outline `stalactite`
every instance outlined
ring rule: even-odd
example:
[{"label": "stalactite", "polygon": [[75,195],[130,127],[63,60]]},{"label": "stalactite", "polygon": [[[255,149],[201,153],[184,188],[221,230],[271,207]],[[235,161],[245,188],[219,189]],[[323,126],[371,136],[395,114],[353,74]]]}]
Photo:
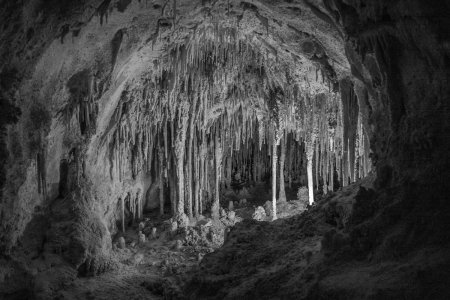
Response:
[{"label": "stalactite", "polygon": [[36,155],[36,168],[38,187],[38,192],[42,194],[45,200],[47,194],[46,171],[45,155],[45,151],[41,148]]},{"label": "stalactite", "polygon": [[[129,91],[124,92],[114,116],[117,123],[108,136],[110,147],[110,173],[121,180],[130,172],[135,179],[144,171],[148,173],[159,170],[160,192],[164,193],[164,177],[167,178],[173,214],[199,215],[212,203],[215,211],[218,207],[221,185],[229,188],[235,168],[240,171],[242,180],[257,182],[272,173],[272,179],[276,179],[277,147],[281,131],[284,131],[280,159],[280,185],[279,200],[285,200],[285,173],[291,188],[295,180],[305,184],[305,168],[311,204],[314,200],[314,169],[316,189],[322,183],[324,194],[334,189],[335,171],[338,179],[343,185],[368,173],[370,166],[367,137],[358,118],[357,99],[350,82],[343,82],[341,88],[341,97],[332,92],[316,95],[302,89],[304,85],[295,78],[286,64],[275,65],[276,59],[242,37],[235,29],[216,25],[198,29],[186,42],[170,44],[168,51],[155,62],[155,68],[146,78],[141,92]],[[80,108],[79,118],[88,125],[92,120],[92,106],[87,105]],[[266,97],[276,87],[283,91],[283,96],[272,103]],[[137,205],[137,216],[141,214],[141,201],[136,199],[137,204],[130,204],[130,208]],[[278,135],[273,132],[272,123],[276,119]],[[316,81],[325,76],[316,69]],[[145,101],[136,101],[139,96]],[[164,203],[160,204],[162,212]]]}]

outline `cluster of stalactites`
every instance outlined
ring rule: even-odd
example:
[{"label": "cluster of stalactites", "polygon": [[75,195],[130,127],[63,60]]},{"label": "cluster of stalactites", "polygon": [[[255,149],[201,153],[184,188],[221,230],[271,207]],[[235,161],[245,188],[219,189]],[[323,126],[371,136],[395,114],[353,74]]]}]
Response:
[{"label": "cluster of stalactites", "polygon": [[121,216],[120,216],[122,231],[125,232],[125,224],[126,216],[125,211],[127,210],[131,215],[130,217],[133,221],[141,219],[143,215],[143,197],[141,197],[140,189],[139,191],[138,189],[137,193],[127,193],[126,196],[125,196],[120,199],[121,211]]},{"label": "cluster of stalactites", "polygon": [[335,173],[344,186],[350,182],[364,176],[370,171],[369,148],[360,117],[357,100],[351,83],[345,82],[341,84],[341,93],[311,94],[300,89],[300,84],[287,79],[289,71],[278,72],[270,62],[269,54],[263,54],[247,42],[237,37],[237,33],[231,29],[221,30],[213,27],[196,35],[184,44],[177,44],[168,50],[169,55],[155,62],[155,70],[143,79],[141,87],[124,93],[114,115],[117,125],[109,135],[111,176],[121,179],[129,169],[133,178],[142,172],[153,173],[153,179],[163,173],[162,179],[170,192],[173,213],[187,212],[189,216],[199,214],[212,200],[217,202],[218,182],[230,180],[230,166],[245,166],[247,175],[259,180],[270,165],[265,164],[258,172],[258,163],[264,160],[279,143],[290,143],[294,140],[303,147],[290,148],[285,162],[303,155],[291,151],[305,151],[307,160],[314,164],[316,189],[322,181],[324,193],[334,190]]}]

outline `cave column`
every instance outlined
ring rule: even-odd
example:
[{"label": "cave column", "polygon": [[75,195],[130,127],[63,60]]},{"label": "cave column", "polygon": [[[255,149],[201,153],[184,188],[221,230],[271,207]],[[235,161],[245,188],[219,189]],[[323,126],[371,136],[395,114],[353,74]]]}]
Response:
[{"label": "cave column", "polygon": [[161,216],[164,215],[164,178],[163,174],[164,170],[163,163],[163,151],[161,147],[159,150],[160,169],[159,172],[159,186],[160,214]]},{"label": "cave column", "polygon": [[123,196],[120,200],[121,200],[121,211],[122,217],[121,215],[122,219],[121,217],[122,232],[125,232],[125,201]]},{"label": "cave column", "polygon": [[216,127],[215,138],[215,190],[215,194],[211,209],[211,215],[213,219],[218,219],[219,217],[220,197],[220,179],[222,160],[222,149],[220,140],[219,135],[218,129]]},{"label": "cave column", "polygon": [[282,138],[281,142],[281,146],[280,165],[280,177],[279,181],[280,181],[279,201],[282,202],[286,202],[285,184],[284,177],[284,169],[286,153],[286,136],[285,134]]},{"label": "cave column", "polygon": [[190,121],[189,129],[190,128],[189,134],[188,153],[187,161],[186,174],[186,184],[187,182],[186,191],[188,203],[188,215],[192,220],[193,214],[193,197],[192,176],[192,152],[193,144],[194,138],[193,140],[194,128],[194,113],[192,110],[191,114]]},{"label": "cave column", "polygon": [[194,132],[194,150],[193,148],[194,154],[194,215],[197,219],[199,215],[199,202],[200,186],[200,182],[201,178],[199,175],[199,169],[200,159],[198,156],[198,143],[196,129]]},{"label": "cave column", "polygon": [[272,220],[276,220],[277,218],[276,196],[276,184],[277,162],[278,158],[277,153],[277,147],[280,141],[280,138],[278,129],[274,128],[274,138],[272,152]]},{"label": "cave column", "polygon": [[311,206],[314,202],[314,190],[313,171],[313,167],[314,145],[314,139],[313,134],[307,138],[306,143],[306,147],[307,169],[307,177],[308,185],[309,199],[309,203]]},{"label": "cave column", "polygon": [[184,172],[185,145],[186,141],[186,134],[189,117],[189,104],[184,102],[184,105],[180,108],[179,112],[181,115],[178,122],[178,129],[176,133],[175,151],[176,157],[177,172],[178,186],[178,193],[177,214],[176,216],[179,227],[187,227],[187,217],[185,213],[185,199]]}]

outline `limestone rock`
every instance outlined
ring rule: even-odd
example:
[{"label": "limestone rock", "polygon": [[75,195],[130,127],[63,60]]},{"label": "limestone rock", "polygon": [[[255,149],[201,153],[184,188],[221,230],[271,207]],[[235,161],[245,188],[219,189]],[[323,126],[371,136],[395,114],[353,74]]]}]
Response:
[{"label": "limestone rock", "polygon": [[155,227],[153,227],[151,233],[151,238],[153,239],[157,239],[157,228]]},{"label": "limestone rock", "polygon": [[230,221],[234,221],[236,217],[236,213],[235,212],[231,210],[231,211],[228,212],[228,216],[227,216]]},{"label": "limestone rock", "polygon": [[241,189],[238,194],[238,198],[241,199],[246,199],[250,197],[250,194],[248,190],[247,191],[247,187],[246,189],[245,187]]},{"label": "limestone rock", "polygon": [[170,226],[169,228],[170,232],[174,232],[177,231],[178,227],[178,223],[176,221],[172,221],[170,222]]},{"label": "limestone rock", "polygon": [[199,253],[197,255],[197,260],[200,261],[203,259],[204,255],[205,254]]},{"label": "limestone rock", "polygon": [[145,227],[145,223],[144,222],[140,222],[138,226],[138,231],[143,231]]},{"label": "limestone rock", "polygon": [[183,246],[183,242],[180,240],[176,240],[175,242],[174,249],[178,251],[180,251],[181,250]]},{"label": "limestone rock", "polygon": [[141,232],[140,231],[138,235],[139,243],[140,244],[144,244],[146,242],[146,238],[145,234],[144,234]]},{"label": "limestone rock", "polygon": [[309,203],[309,197],[308,188],[303,186],[304,187],[300,187],[297,193],[297,197],[299,201],[305,204],[306,207]]},{"label": "limestone rock", "polygon": [[223,210],[222,206],[219,211],[220,213],[220,218],[223,218],[227,216],[227,214],[225,210],[224,208]]},{"label": "limestone rock", "polygon": [[263,221],[265,220],[267,216],[265,211],[263,207],[259,206],[255,209],[255,211],[252,216],[252,220],[253,219],[257,221]]},{"label": "limestone rock", "polygon": [[272,215],[272,202],[270,201],[266,201],[264,207],[265,212],[268,217],[271,217]]},{"label": "limestone rock", "polygon": [[133,255],[133,264],[135,265],[139,265],[143,263],[144,259],[144,254],[142,253],[137,253]]},{"label": "limestone rock", "polygon": [[177,214],[175,218],[178,228],[184,228],[188,226],[190,221],[189,220],[188,216],[185,214],[179,214],[178,216]]},{"label": "limestone rock", "polygon": [[126,244],[125,239],[124,237],[119,237],[117,241],[117,246],[119,249],[123,249],[126,248]]}]

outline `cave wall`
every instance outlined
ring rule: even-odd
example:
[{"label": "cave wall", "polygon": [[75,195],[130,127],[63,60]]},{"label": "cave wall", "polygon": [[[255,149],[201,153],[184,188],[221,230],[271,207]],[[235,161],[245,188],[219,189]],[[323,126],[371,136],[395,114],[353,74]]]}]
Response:
[{"label": "cave wall", "polygon": [[[347,32],[349,39],[346,44],[346,51],[357,86],[356,91],[361,110],[368,112],[366,119],[370,133],[370,142],[377,175],[376,186],[377,196],[371,203],[379,213],[355,232],[355,240],[368,242],[363,248],[364,256],[374,252],[375,257],[403,256],[428,246],[441,247],[449,241],[448,226],[449,205],[446,200],[448,188],[444,181],[448,176],[449,157],[448,152],[450,145],[448,138],[449,114],[448,100],[449,90],[448,81],[450,77],[449,68],[448,21],[446,14],[449,10],[448,3],[437,1],[430,2],[422,1],[327,1],[326,7]],[[382,232],[397,232],[386,237]]]},{"label": "cave wall", "polygon": [[[6,30],[2,32],[2,39],[11,43],[10,48],[2,47],[2,55],[6,58],[8,48],[16,56],[2,71],[5,87],[2,87],[2,108],[5,104],[5,114],[11,105],[11,118],[20,113],[16,126],[3,129],[2,138],[10,155],[4,166],[6,179],[2,195],[2,249],[9,250],[15,244],[37,212],[49,212],[54,204],[85,186],[84,180],[95,187],[87,197],[102,209],[95,211],[100,223],[112,232],[116,231],[117,205],[119,199],[127,196],[143,198],[151,182],[145,174],[133,180],[120,181],[109,177],[108,159],[104,159],[98,136],[107,126],[124,87],[131,74],[140,74],[136,67],[145,68],[145,64],[128,64],[144,32],[153,31],[151,23],[136,30],[131,30],[121,36],[125,26],[134,29],[133,18],[145,18],[158,12],[151,6],[143,13],[143,6],[137,3],[128,11],[119,12],[112,6],[104,11],[98,2],[80,3],[73,8],[66,3],[56,3],[57,7],[47,6],[37,1],[32,1],[23,7],[6,6],[5,17],[11,24],[5,23]],[[18,45],[19,39],[9,27],[15,26],[18,33],[30,26],[30,38],[25,45]],[[24,22],[19,17],[26,19],[28,15],[39,17],[35,25]],[[64,19],[63,9],[73,9],[68,19]],[[115,18],[102,19],[114,11]],[[39,51],[40,55],[32,56],[32,51]],[[28,63],[22,61],[24,51]],[[16,13],[7,19],[7,12]],[[8,93],[11,88],[7,84],[17,87]],[[12,122],[5,117],[1,121]],[[38,40],[38,47],[33,46]],[[90,8],[99,6],[97,10]],[[40,15],[48,15],[48,19]]]},{"label": "cave wall", "polygon": [[378,169],[379,181],[381,185],[396,182],[404,175],[415,177],[420,173],[438,167],[443,171],[449,162],[443,153],[447,151],[449,144],[444,133],[448,127],[448,107],[445,100],[449,92],[447,85],[449,75],[448,66],[448,32],[444,29],[449,23],[443,12],[448,11],[448,4],[437,1],[430,3],[423,1],[405,2],[374,1],[366,3],[355,1],[330,1],[329,7],[349,34],[349,40],[346,46],[346,52],[356,79],[364,84],[365,91],[359,91],[360,106],[368,110],[367,121],[372,132],[370,140],[375,161]]}]

